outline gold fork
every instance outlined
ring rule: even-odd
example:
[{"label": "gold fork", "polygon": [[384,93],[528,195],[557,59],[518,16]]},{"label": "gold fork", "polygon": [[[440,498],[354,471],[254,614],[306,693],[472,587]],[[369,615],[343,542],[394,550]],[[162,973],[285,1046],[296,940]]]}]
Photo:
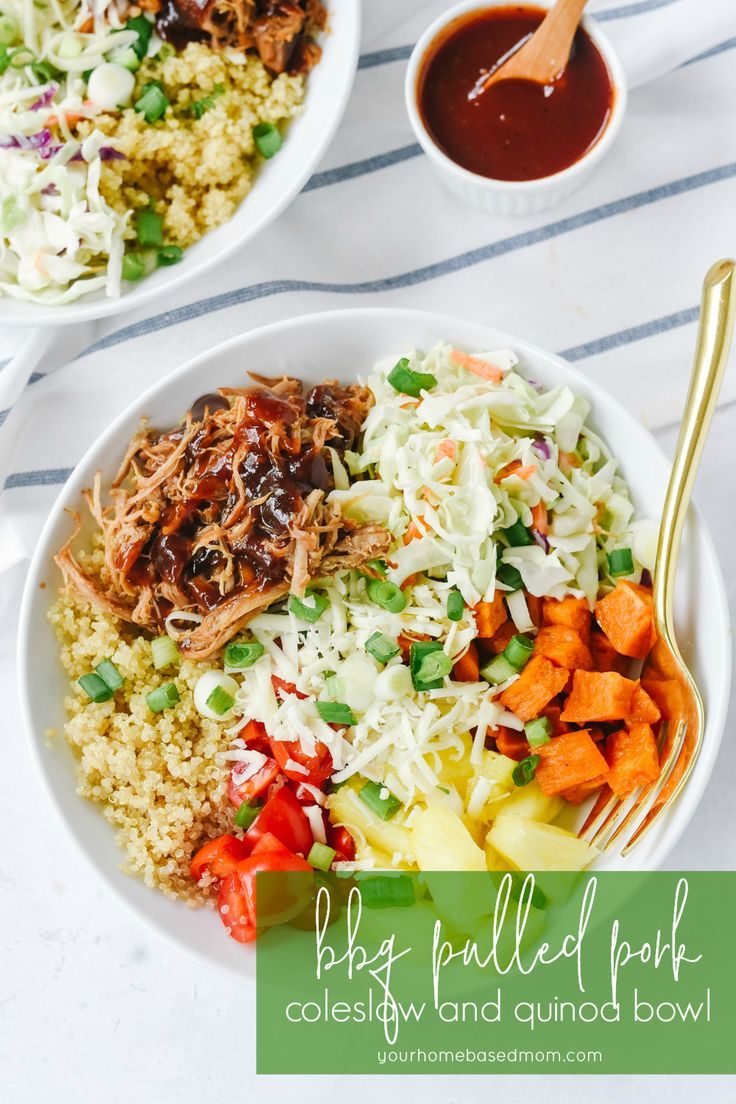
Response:
[{"label": "gold fork", "polygon": [[624,858],[650,831],[681,792],[690,776],[702,745],[705,715],[701,695],[680,653],[675,636],[673,610],[677,560],[692,489],[727,364],[736,311],[736,262],[729,259],[715,263],[704,279],[697,343],[690,384],[661,520],[653,585],[653,611],[657,640],[646,659],[640,677],[643,685],[663,713],[660,736],[660,777],[652,784],[641,788],[622,800],[605,787],[578,835],[606,853],[625,838],[621,853]]}]

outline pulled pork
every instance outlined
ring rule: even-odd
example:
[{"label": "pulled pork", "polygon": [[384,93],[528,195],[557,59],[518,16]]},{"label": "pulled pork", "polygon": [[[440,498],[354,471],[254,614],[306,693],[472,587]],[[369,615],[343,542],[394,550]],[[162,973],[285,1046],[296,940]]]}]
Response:
[{"label": "pulled pork", "polygon": [[321,0],[149,0],[155,6],[157,29],[161,36],[180,46],[191,40],[207,41],[216,49],[231,48],[256,51],[266,67],[275,73],[306,73],[319,61],[321,50],[313,36],[325,28],[326,12]]},{"label": "pulled pork", "polygon": [[287,376],[274,381],[254,376],[255,385],[241,389],[225,388],[197,400],[181,425],[163,435],[144,425],[132,440],[110,491],[110,504],[102,506],[100,474],[85,498],[104,538],[105,561],[112,588],[84,572],[70,549],[76,533],[55,558],[68,583],[89,600],[114,615],[154,631],[161,631],[172,613],[185,613],[179,623],[195,622],[196,628],[184,631],[178,642],[183,655],[202,660],[228,641],[251,616],[289,593],[302,594],[311,579],[359,566],[386,553],[390,542],[388,531],[377,525],[357,526],[325,500],[334,485],[331,455],[352,447],[372,401],[368,389],[355,385],[344,388],[330,381],[304,393],[300,382]]}]

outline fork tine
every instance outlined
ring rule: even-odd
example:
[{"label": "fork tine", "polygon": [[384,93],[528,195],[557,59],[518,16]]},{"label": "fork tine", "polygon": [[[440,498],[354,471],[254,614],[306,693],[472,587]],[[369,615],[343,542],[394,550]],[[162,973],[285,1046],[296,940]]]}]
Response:
[{"label": "fork tine", "polygon": [[590,832],[594,824],[598,821],[604,810],[608,811],[608,808],[611,803],[614,796],[608,786],[604,785],[600,791],[584,823],[577,833],[579,839],[586,839]]},{"label": "fork tine", "polygon": [[657,800],[667,784],[677,764],[683,749],[687,732],[687,725],[685,721],[680,720],[673,742],[659,778],[653,785],[646,796],[646,807],[640,820],[621,852],[622,857],[626,857],[636,845],[654,825],[676,797],[688,775],[685,775],[675,789],[656,811],[653,810]]}]

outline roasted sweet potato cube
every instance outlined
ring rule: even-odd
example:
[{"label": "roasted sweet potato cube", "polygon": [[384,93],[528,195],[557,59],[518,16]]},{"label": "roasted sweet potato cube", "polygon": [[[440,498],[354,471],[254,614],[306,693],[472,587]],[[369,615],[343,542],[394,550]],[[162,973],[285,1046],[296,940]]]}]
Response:
[{"label": "roasted sweet potato cube", "polygon": [[652,730],[648,724],[636,724],[627,729],[622,729],[609,735],[606,742],[606,758],[609,766],[608,783],[614,793],[621,797],[626,796],[639,787],[654,782],[659,777],[660,767],[657,743]]},{"label": "roasted sweet potato cube", "polygon": [[543,621],[543,599],[528,592],[525,592],[525,598],[530,617],[535,626],[541,625]]},{"label": "roasted sweet potato cube", "polygon": [[537,749],[541,761],[537,768],[536,779],[543,793],[550,796],[564,792],[575,786],[600,778],[598,785],[603,783],[608,764],[587,730],[582,729],[568,732],[551,740]]},{"label": "roasted sweet potato cube", "polygon": [[633,695],[639,683],[622,676],[615,672],[591,672],[578,670],[574,672],[572,688],[561,716],[562,721],[577,723],[600,722],[623,720],[631,713]]},{"label": "roasted sweet potato cube", "polygon": [[652,596],[649,588],[623,580],[618,582],[614,590],[596,603],[595,613],[598,623],[617,652],[630,657],[642,659],[647,655],[655,641],[652,610]]},{"label": "roasted sweet potato cube", "polygon": [[578,805],[583,803],[605,783],[607,779],[607,774],[602,774],[591,779],[585,782],[579,783],[564,790],[560,794],[566,801]]},{"label": "roasted sweet potato cube", "polygon": [[633,695],[631,712],[626,718],[627,727],[637,724],[655,724],[661,717],[660,709],[652,698],[642,686],[638,685]]},{"label": "roasted sweet potato cube", "polygon": [[666,719],[676,721],[682,717],[685,709],[685,700],[682,686],[677,680],[657,679],[643,679],[641,685],[645,691],[655,703],[662,717]]},{"label": "roasted sweet potato cube", "polygon": [[590,635],[589,645],[593,661],[594,668],[599,671],[616,671],[622,674],[626,671],[629,662],[627,657],[621,655],[617,652],[603,632],[593,631]]},{"label": "roasted sweet potato cube", "polygon": [[593,666],[592,656],[587,646],[577,631],[562,625],[551,625],[540,628],[536,636],[534,648],[536,654],[540,654],[558,666],[571,671],[578,669],[590,670]]},{"label": "roasted sweet potato cube", "polygon": [[558,736],[569,730],[569,726],[561,720],[562,705],[552,702],[543,711],[543,715],[549,718],[552,728],[553,735]]},{"label": "roasted sweet potato cube", "polygon": [[490,642],[491,651],[495,654],[502,653],[512,638],[518,631],[512,620],[507,620],[502,624],[493,637]]},{"label": "roasted sweet potato cube", "polygon": [[524,734],[504,726],[499,726],[490,733],[495,739],[498,752],[509,758],[519,761],[527,757],[530,753],[530,747]]},{"label": "roasted sweet potato cube", "polygon": [[543,598],[543,615],[542,620],[544,625],[559,625],[573,629],[578,632],[584,641],[586,641],[590,630],[591,618],[591,612],[586,599],[572,596],[568,596],[560,600],[547,597]]},{"label": "roasted sweet potato cube", "polygon": [[478,637],[482,639],[491,639],[506,620],[508,616],[502,592],[496,592],[492,602],[480,602],[474,608],[477,632]]},{"label": "roasted sweet potato cube", "polygon": [[569,674],[566,670],[554,666],[549,660],[537,655],[532,657],[523,669],[518,680],[510,685],[500,696],[498,700],[521,720],[526,722],[538,716],[547,704],[564,689],[569,678]]}]

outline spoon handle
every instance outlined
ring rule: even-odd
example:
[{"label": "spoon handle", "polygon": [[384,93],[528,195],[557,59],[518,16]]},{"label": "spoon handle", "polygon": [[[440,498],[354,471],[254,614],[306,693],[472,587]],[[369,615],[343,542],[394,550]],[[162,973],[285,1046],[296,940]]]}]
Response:
[{"label": "spoon handle", "polygon": [[736,261],[728,259],[716,262],[707,272],[703,286],[700,320],[694,362],[671,473],[663,508],[657,553],[653,597],[656,614],[673,634],[673,601],[677,562],[683,528],[697,471],[727,365],[736,314]]}]

